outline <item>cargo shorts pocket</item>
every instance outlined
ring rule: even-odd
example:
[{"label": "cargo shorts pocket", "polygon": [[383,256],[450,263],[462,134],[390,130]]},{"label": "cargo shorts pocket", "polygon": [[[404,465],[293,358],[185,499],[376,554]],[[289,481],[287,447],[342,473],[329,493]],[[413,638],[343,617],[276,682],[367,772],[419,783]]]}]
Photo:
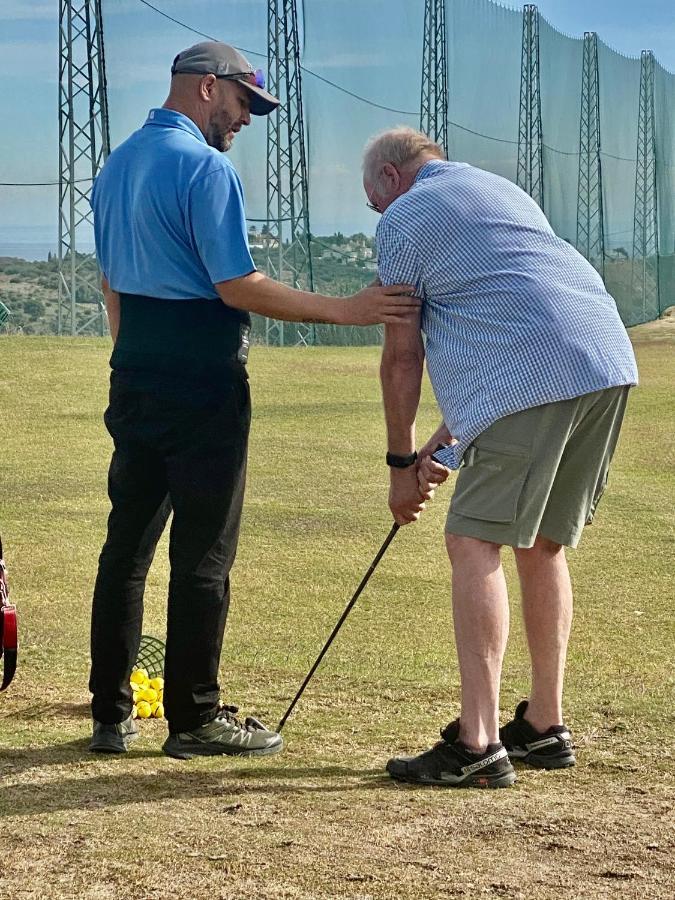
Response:
[{"label": "cargo shorts pocket", "polygon": [[450,512],[460,516],[489,522],[509,524],[514,522],[517,516],[519,501],[531,467],[531,454],[527,448],[482,440],[479,445],[473,444],[467,451],[465,465],[460,469],[450,507]]}]

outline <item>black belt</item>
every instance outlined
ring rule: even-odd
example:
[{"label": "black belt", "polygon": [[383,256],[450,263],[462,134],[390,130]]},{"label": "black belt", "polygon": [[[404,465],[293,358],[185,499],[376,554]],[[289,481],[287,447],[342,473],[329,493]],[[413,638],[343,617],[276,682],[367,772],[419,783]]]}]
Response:
[{"label": "black belt", "polygon": [[251,322],[249,313],[228,307],[219,299],[170,300],[148,296],[121,293],[120,298],[120,327],[110,363],[114,370],[138,371],[197,376],[208,376],[238,372],[246,377],[245,366],[248,356]]}]

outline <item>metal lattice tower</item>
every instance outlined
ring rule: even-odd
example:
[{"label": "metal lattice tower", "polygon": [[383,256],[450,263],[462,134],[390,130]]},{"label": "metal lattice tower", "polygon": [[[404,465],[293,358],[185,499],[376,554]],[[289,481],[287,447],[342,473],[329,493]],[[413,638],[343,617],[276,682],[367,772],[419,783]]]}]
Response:
[{"label": "metal lattice tower", "polygon": [[605,255],[601,155],[598,54],[597,45],[597,34],[587,31],[584,35],[583,54],[579,157],[579,170],[577,212],[577,228],[576,247],[604,277],[604,261]]},{"label": "metal lattice tower", "polygon": [[420,130],[437,143],[441,145],[447,154],[448,150],[448,94],[447,71],[447,44],[445,20],[445,0],[425,0],[423,59],[420,112]]},{"label": "metal lattice tower", "polygon": [[657,199],[654,82],[654,55],[651,50],[641,52],[641,69],[639,103],[637,155],[633,244],[632,281],[633,297],[642,303],[643,321],[658,317],[660,308],[658,264],[658,224]]},{"label": "metal lattice tower", "polygon": [[[307,167],[302,99],[297,7],[296,0],[268,0],[268,50],[269,90],[282,101],[278,109],[267,117],[267,273],[278,280],[305,290],[314,290],[309,219]],[[268,344],[284,345],[284,323],[267,318],[266,335]],[[307,345],[314,342],[314,326],[300,322],[295,328],[294,344]]]},{"label": "metal lattice tower", "polygon": [[102,24],[101,0],[60,0],[59,37],[59,134],[60,142],[59,165],[59,272],[58,333],[76,334],[95,329],[101,334],[107,333],[107,320],[100,285],[100,275],[93,254],[78,252],[78,243],[84,238],[89,243],[93,226],[93,218],[89,198],[92,183],[109,154],[110,144]]},{"label": "metal lattice tower", "polygon": [[542,126],[540,81],[539,26],[539,14],[536,5],[524,5],[523,14],[519,129],[518,144],[517,183],[524,190],[544,209],[543,142]]}]

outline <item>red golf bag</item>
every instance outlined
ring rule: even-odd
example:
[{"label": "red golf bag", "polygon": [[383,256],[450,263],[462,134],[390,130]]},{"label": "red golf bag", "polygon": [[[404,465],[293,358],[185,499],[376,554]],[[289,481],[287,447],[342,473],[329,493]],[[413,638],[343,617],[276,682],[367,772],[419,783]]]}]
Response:
[{"label": "red golf bag", "polygon": [[0,659],[4,658],[4,667],[2,681],[0,685],[0,691],[4,691],[12,681],[16,669],[18,644],[17,635],[17,626],[16,607],[9,602],[9,589],[7,579],[7,572],[3,557],[2,543],[0,538]]}]

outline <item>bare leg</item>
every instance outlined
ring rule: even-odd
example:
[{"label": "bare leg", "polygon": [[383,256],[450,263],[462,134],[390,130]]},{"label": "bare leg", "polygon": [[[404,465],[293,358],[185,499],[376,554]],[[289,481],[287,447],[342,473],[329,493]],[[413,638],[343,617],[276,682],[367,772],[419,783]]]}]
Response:
[{"label": "bare leg", "polygon": [[452,567],[452,587],[455,636],[461,676],[460,740],[471,750],[483,751],[488,744],[498,742],[498,712],[501,669],[509,628],[509,611],[506,585],[501,565],[499,545],[468,537],[446,534],[446,544]]},{"label": "bare leg", "polygon": [[539,535],[532,548],[514,550],[521,587],[523,613],[532,665],[532,683],[530,699],[525,718],[539,732],[546,731],[550,726],[562,724],[562,695],[567,646],[571,627],[573,603],[572,589],[564,547]]}]

